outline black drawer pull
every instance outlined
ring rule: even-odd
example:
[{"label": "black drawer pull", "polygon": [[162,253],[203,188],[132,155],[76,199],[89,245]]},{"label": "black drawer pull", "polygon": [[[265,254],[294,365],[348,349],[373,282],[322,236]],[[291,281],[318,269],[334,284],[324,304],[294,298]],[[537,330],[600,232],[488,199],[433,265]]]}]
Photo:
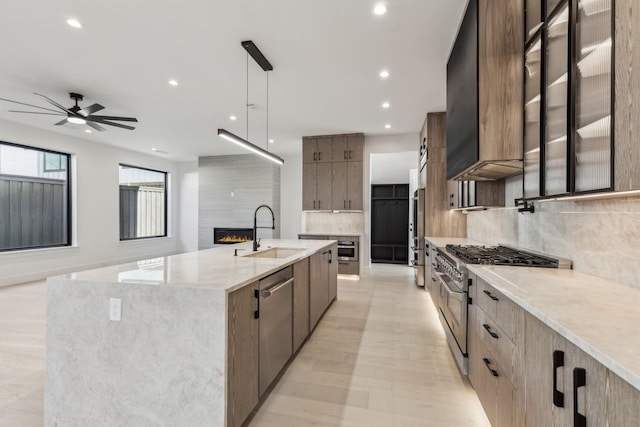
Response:
[{"label": "black drawer pull", "polygon": [[490,291],[486,290],[482,291],[490,298],[494,301],[499,301],[499,298],[495,297]]},{"label": "black drawer pull", "polygon": [[586,427],[586,416],[579,413],[578,408],[578,388],[586,386],[586,370],[583,368],[573,368],[573,395],[574,399],[573,406],[574,427]]},{"label": "black drawer pull", "polygon": [[483,326],[492,338],[496,339],[500,338],[499,337],[496,333],[491,330],[491,326],[487,324],[483,324]]},{"label": "black drawer pull", "polygon": [[555,350],[553,353],[553,404],[557,407],[564,408],[564,393],[558,390],[557,385],[557,377],[558,379],[557,369],[564,366],[564,351]]},{"label": "black drawer pull", "polygon": [[484,358],[483,357],[483,361],[487,368],[490,372],[492,376],[497,377],[499,376],[498,372],[490,367],[491,363],[490,359]]}]

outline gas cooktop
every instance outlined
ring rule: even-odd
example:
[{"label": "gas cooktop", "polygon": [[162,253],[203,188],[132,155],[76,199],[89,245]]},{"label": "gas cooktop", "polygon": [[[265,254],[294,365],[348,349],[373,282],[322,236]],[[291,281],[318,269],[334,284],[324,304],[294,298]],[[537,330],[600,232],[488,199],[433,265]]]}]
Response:
[{"label": "gas cooktop", "polygon": [[468,264],[474,264],[497,265],[538,267],[553,268],[571,268],[571,262],[567,260],[563,260],[545,256],[501,245],[497,246],[487,246],[471,245],[467,246],[457,245],[446,245],[446,251]]}]

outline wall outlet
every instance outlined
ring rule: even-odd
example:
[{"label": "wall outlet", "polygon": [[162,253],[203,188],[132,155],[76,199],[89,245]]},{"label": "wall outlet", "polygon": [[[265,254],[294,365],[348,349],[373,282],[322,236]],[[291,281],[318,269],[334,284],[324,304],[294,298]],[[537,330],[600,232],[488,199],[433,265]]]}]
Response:
[{"label": "wall outlet", "polygon": [[110,298],[109,311],[109,319],[112,321],[121,321],[122,309],[122,303],[121,299],[117,298]]}]

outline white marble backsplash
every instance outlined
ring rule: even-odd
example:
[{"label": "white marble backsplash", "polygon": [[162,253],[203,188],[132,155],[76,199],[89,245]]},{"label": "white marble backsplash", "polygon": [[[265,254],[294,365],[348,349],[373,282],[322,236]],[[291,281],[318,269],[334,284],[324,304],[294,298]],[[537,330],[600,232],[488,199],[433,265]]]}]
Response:
[{"label": "white marble backsplash", "polygon": [[535,214],[525,213],[519,214],[515,208],[509,208],[475,212],[470,212],[468,216],[468,238],[493,244],[505,243],[570,259],[572,260],[574,270],[619,282],[634,287],[640,288],[640,196],[614,199],[535,202]]},{"label": "white marble backsplash", "polygon": [[364,212],[341,212],[337,213],[329,212],[323,212],[303,211],[302,216],[302,230],[307,233],[348,234],[363,234],[365,221]]}]

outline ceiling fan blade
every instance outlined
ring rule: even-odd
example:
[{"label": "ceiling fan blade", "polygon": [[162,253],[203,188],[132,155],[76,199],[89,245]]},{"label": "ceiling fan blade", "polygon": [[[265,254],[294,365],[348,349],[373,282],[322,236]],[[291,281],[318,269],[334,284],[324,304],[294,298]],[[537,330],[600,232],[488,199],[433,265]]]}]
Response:
[{"label": "ceiling fan blade", "polygon": [[53,100],[49,98],[44,95],[37,93],[33,93],[43,98],[53,105],[67,113],[72,114],[74,114],[70,111],[65,107]]},{"label": "ceiling fan blade", "polygon": [[93,118],[89,119],[94,122],[100,123],[106,125],[108,125],[125,129],[130,130],[134,130],[135,128],[136,127],[129,126],[100,119],[96,120]]},{"label": "ceiling fan blade", "polygon": [[57,123],[55,123],[56,126],[60,126],[65,124],[69,122],[67,120],[65,117],[65,119]]},{"label": "ceiling fan blade", "polygon": [[0,98],[1,101],[5,101],[13,103],[27,106],[41,109],[54,112],[57,112],[57,110],[55,110],[47,108],[34,105],[11,100],[2,98]]},{"label": "ceiling fan blade", "polygon": [[96,130],[100,132],[102,132],[106,130],[106,129],[91,121],[87,120],[86,124]]},{"label": "ceiling fan blade", "polygon": [[96,115],[92,115],[88,117],[89,119],[106,120],[114,120],[121,121],[134,122],[138,122],[137,118],[124,117],[108,116]]},{"label": "ceiling fan blade", "polygon": [[90,115],[95,112],[99,111],[105,108],[105,107],[99,104],[95,103],[94,104],[88,107],[82,109],[78,111],[78,114],[83,116],[86,117]]},{"label": "ceiling fan blade", "polygon": [[[66,116],[66,114],[60,113],[52,113],[40,112],[24,111],[12,110],[8,110],[8,112],[19,113],[38,114],[45,115],[49,115]],[[55,110],[50,110],[53,111]]]}]

